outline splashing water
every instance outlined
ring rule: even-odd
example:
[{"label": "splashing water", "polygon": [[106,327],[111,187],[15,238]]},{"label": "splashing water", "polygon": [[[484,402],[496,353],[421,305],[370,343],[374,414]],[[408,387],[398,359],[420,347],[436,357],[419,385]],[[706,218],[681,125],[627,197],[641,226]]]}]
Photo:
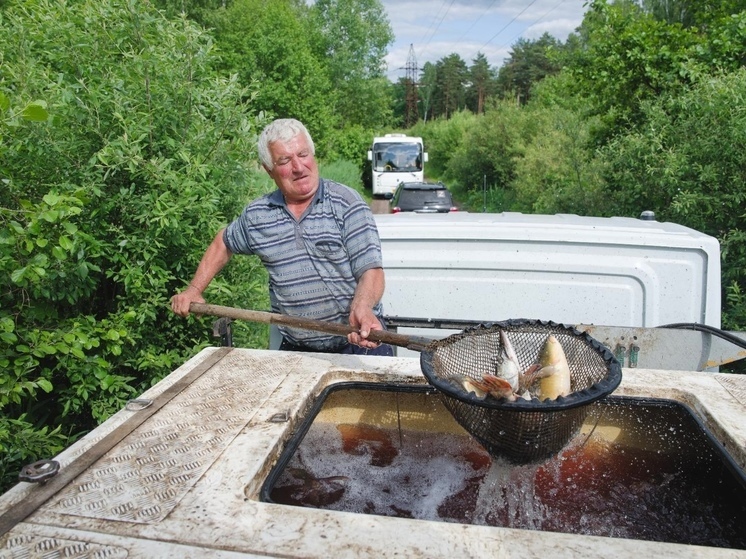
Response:
[{"label": "splashing water", "polygon": [[578,434],[556,457],[539,464],[515,465],[491,456],[465,432],[450,428],[442,432],[394,429],[362,424],[313,423],[270,494],[275,502],[370,514],[524,529],[607,536],[746,549],[746,534],[742,528],[746,519],[746,489],[702,442],[703,434],[678,409],[613,406],[604,410],[604,427]]}]

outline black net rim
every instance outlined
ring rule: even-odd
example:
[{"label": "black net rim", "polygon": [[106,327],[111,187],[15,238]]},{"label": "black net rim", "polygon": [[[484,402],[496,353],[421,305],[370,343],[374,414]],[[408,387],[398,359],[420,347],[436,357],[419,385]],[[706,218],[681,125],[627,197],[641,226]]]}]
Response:
[{"label": "black net rim", "polygon": [[566,410],[590,404],[610,394],[620,385],[622,378],[622,369],[620,363],[609,349],[587,333],[580,331],[573,326],[555,322],[533,319],[512,319],[503,321],[490,322],[467,328],[458,334],[439,340],[439,344],[446,343],[452,337],[457,337],[477,331],[499,327],[507,329],[517,327],[538,326],[544,329],[551,328],[584,340],[595,351],[602,357],[607,366],[607,372],[604,377],[589,387],[574,392],[565,397],[561,396],[554,400],[548,401],[517,399],[516,401],[500,400],[491,398],[483,399],[456,389],[450,381],[437,376],[433,362],[435,351],[430,349],[421,352],[420,359],[421,371],[431,385],[446,396],[454,398],[468,404],[485,408],[512,411],[549,412]]}]

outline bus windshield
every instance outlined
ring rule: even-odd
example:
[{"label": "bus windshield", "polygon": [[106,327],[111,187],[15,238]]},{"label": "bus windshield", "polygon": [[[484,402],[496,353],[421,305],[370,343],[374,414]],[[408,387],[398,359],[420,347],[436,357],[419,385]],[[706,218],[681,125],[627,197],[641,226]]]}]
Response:
[{"label": "bus windshield", "polygon": [[373,166],[375,171],[380,172],[413,172],[422,170],[422,148],[420,144],[414,143],[378,143],[373,146]]}]

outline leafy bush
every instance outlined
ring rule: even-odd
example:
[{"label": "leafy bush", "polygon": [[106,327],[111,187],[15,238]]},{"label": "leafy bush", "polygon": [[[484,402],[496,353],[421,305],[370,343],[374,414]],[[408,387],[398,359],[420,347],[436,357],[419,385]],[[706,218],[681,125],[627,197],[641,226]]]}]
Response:
[{"label": "leafy bush", "polygon": [[429,161],[425,166],[425,177],[439,177],[444,175],[449,167],[452,154],[463,142],[467,130],[474,125],[479,117],[467,111],[463,111],[452,115],[450,119],[441,118],[426,123],[418,122],[407,134],[422,137],[425,149],[428,153]]},{"label": "leafy bush", "polygon": [[364,162],[367,161],[367,152],[370,148],[374,136],[374,132],[359,125],[353,125],[340,130],[333,130],[325,140],[329,144],[325,152],[328,154],[323,158],[328,161],[341,160],[353,161],[357,167],[362,167]]},{"label": "leafy bush", "polygon": [[[0,364],[5,372],[0,389],[0,444],[6,472],[28,461],[48,456],[122,407],[126,401],[170,372],[197,350],[212,343],[206,318],[181,319],[170,312],[168,298],[188,282],[203,252],[216,232],[265,186],[257,180],[254,141],[262,120],[249,109],[252,92],[240,87],[235,79],[215,75],[211,38],[187,20],[168,21],[146,3],[113,0],[64,3],[40,0],[12,3],[3,9],[0,31],[3,70],[0,87],[0,273]],[[266,277],[256,260],[235,259],[206,294],[215,302],[266,306]],[[266,341],[266,329],[244,329],[238,333],[244,340]]]},{"label": "leafy bush", "polygon": [[602,166],[592,148],[592,133],[594,118],[585,118],[577,112],[557,106],[529,106],[522,113],[521,123],[517,126],[525,133],[520,156],[515,159],[515,175],[510,185],[515,194],[515,202],[512,209],[532,213],[575,213],[581,215],[611,215],[612,209],[609,205],[602,173]]},{"label": "leafy bush", "polygon": [[685,93],[643,104],[644,125],[612,142],[602,153],[607,164],[605,175],[610,187],[610,200],[622,215],[639,215],[640,210],[654,210],[659,220],[677,222],[717,237],[721,243],[722,259],[722,284],[727,291],[724,295],[723,322],[731,328],[744,328],[743,294],[746,289],[746,231],[743,220],[743,208],[746,198],[743,186],[746,181],[746,115],[742,109],[744,92],[746,88],[746,69],[716,77],[704,77]]},{"label": "leafy bush", "polygon": [[451,155],[445,176],[448,181],[456,183],[468,191],[481,191],[485,182],[494,190],[505,190],[514,176],[516,150],[521,148],[519,140],[521,131],[517,125],[520,117],[520,110],[511,102],[498,102],[486,111],[485,115],[476,117],[471,122],[463,121],[465,126],[461,143],[451,149]]},{"label": "leafy bush", "polygon": [[369,196],[364,190],[360,174],[358,165],[351,161],[341,160],[337,160],[329,163],[320,163],[320,175],[325,178],[335,181],[350,187],[358,192],[364,197]]}]

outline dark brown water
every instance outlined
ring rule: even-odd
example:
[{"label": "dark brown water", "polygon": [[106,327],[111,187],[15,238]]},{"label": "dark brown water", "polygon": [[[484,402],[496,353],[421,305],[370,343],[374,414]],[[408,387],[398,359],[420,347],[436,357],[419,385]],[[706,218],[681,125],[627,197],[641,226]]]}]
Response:
[{"label": "dark brown water", "polygon": [[[269,491],[269,500],[285,504],[409,518],[722,547],[746,549],[746,488],[715,452],[695,420],[684,407],[613,399],[611,404],[595,404],[587,427],[557,456],[541,464],[515,466],[492,457],[466,433],[448,424],[441,432],[413,428],[383,427],[361,421],[353,423],[314,422]],[[384,391],[364,391],[368,405],[390,407],[395,414],[421,413],[422,395],[396,394],[396,398]],[[443,424],[453,420],[441,409],[437,395],[431,395],[427,404]],[[329,406],[341,405],[337,394]]]}]

